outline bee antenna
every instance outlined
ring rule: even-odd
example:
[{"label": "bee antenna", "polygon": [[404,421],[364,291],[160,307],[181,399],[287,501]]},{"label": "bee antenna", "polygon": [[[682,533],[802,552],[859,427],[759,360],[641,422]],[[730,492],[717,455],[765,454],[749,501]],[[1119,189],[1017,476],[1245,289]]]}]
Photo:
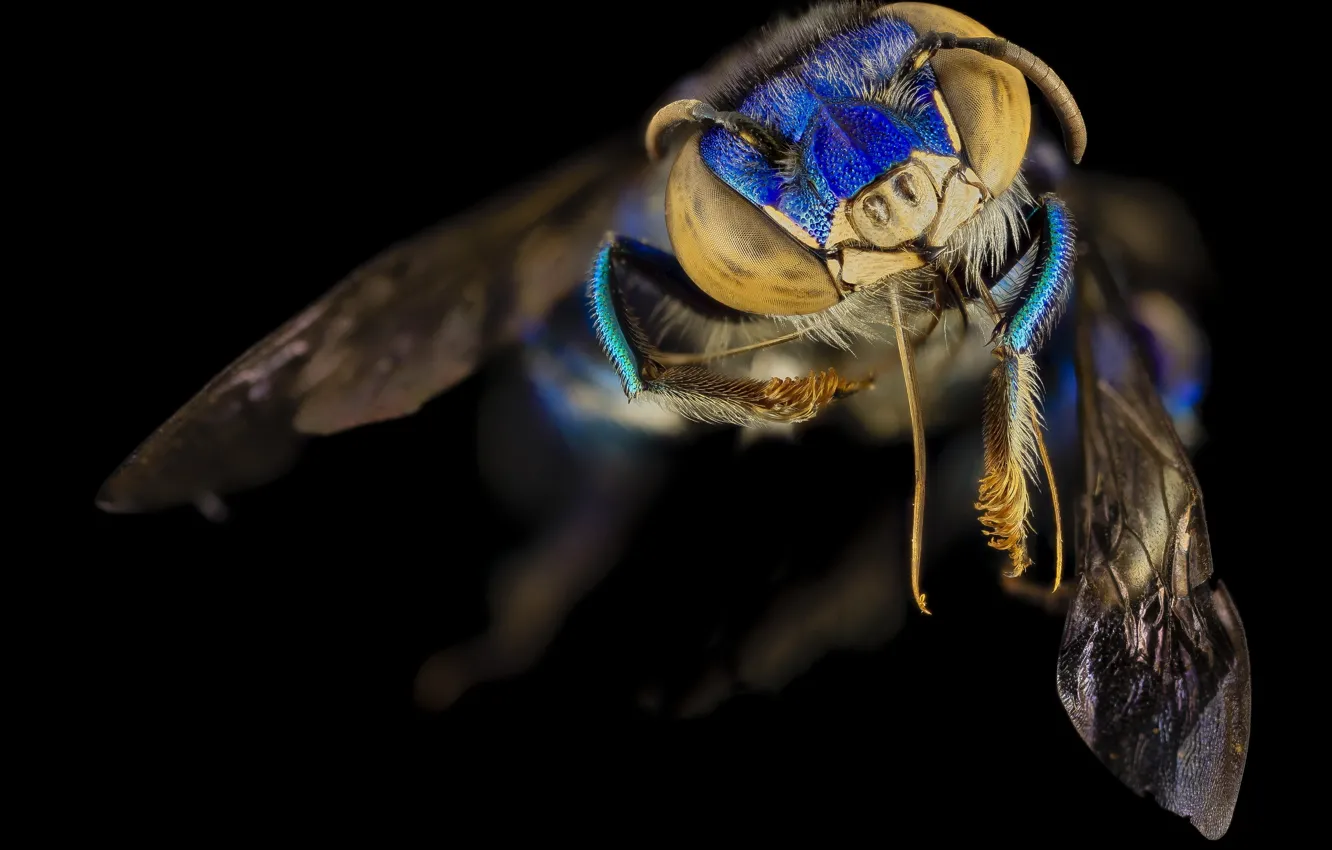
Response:
[{"label": "bee antenna", "polygon": [[660,158],[664,152],[664,143],[670,131],[684,123],[697,123],[721,126],[753,147],[769,161],[776,161],[784,145],[778,142],[766,128],[752,118],[742,113],[733,111],[719,111],[709,104],[696,100],[679,100],[662,107],[653,117],[648,126],[645,139],[648,155],[654,161]]},{"label": "bee antenna", "polygon": [[915,50],[926,52],[926,59],[939,49],[964,49],[976,51],[1016,68],[1037,87],[1057,114],[1062,128],[1066,148],[1073,163],[1079,163],[1085,152],[1087,137],[1085,122],[1071,92],[1059,76],[1043,61],[1030,52],[1006,39],[989,37],[961,38],[951,33],[930,32],[921,38]]}]

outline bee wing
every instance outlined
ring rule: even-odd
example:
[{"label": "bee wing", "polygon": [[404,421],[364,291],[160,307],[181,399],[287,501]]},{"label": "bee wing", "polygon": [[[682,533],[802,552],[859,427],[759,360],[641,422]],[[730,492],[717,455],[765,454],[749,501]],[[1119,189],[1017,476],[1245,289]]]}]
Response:
[{"label": "bee wing", "polygon": [[1202,233],[1184,201],[1167,187],[1149,181],[1077,169],[1061,181],[1057,192],[1075,212],[1080,227],[1097,235],[1101,253],[1112,266],[1125,268],[1125,279],[1133,281],[1135,291],[1155,289],[1186,300],[1196,296],[1198,290],[1211,285],[1212,267]]},{"label": "bee wing", "polygon": [[328,434],[413,413],[428,400],[463,380],[493,351],[542,321],[550,307],[583,279],[597,243],[611,223],[616,200],[639,173],[642,156],[635,142],[619,140],[560,166],[526,188],[391,247],[351,273],[333,289],[238,358],[152,434],[114,472],[99,491],[97,505],[111,512],[152,511],[257,486],[285,473],[307,435]]},{"label": "bee wing", "polygon": [[1068,616],[1058,662],[1058,688],[1067,712],[1084,740],[1115,775],[1138,794],[1150,793],[1162,807],[1188,818],[1205,837],[1216,839],[1228,830],[1246,760],[1250,720],[1250,667],[1243,626],[1225,586],[1212,580],[1213,562],[1199,487],[1185,451],[1153,384],[1122,297],[1094,250],[1080,265],[1077,361],[1086,491],[1079,508],[1079,578],[1075,600]]}]

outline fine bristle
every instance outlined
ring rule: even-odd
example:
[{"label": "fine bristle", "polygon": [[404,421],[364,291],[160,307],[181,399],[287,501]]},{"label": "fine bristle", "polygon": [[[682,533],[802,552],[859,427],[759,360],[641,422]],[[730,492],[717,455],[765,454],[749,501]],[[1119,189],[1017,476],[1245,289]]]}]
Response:
[{"label": "fine bristle", "polygon": [[980,521],[986,528],[990,546],[1009,552],[1012,565],[1011,576],[1020,575],[1031,563],[1025,544],[1029,524],[1030,506],[1027,478],[1036,474],[1038,457],[1037,428],[1040,422],[1038,407],[1040,384],[1035,359],[1031,354],[1005,353],[992,373],[986,396],[984,419],[984,456],[985,474],[981,480],[977,508],[982,514]]},{"label": "fine bristle", "polygon": [[874,19],[877,2],[839,2],[819,5],[798,16],[780,15],[756,34],[719,58],[709,73],[702,98],[719,109],[734,109],[759,82],[769,79],[807,56],[810,52],[836,34],[861,26]]}]

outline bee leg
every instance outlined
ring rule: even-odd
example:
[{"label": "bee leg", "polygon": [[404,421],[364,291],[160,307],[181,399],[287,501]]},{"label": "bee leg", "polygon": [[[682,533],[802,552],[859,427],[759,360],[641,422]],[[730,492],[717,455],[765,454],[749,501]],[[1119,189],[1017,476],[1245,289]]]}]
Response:
[{"label": "bee leg", "polygon": [[500,563],[488,586],[490,624],[485,632],[469,640],[431,654],[418,671],[414,685],[416,705],[430,711],[444,711],[475,686],[516,676],[536,665],[566,621],[571,611],[610,571],[653,490],[655,474],[645,476],[643,458],[638,456],[633,464],[624,459],[613,465],[597,460],[563,516],[543,527],[532,544]]},{"label": "bee leg", "polygon": [[414,685],[416,705],[427,711],[445,711],[476,686],[517,676],[539,664],[573,609],[616,566],[663,479],[665,468],[659,436],[647,430],[599,417],[596,406],[581,409],[550,402],[553,395],[587,391],[588,386],[532,345],[526,350],[521,372],[499,372],[482,400],[477,459],[490,493],[508,508],[511,519],[532,529],[530,537],[495,564],[487,585],[488,623],[484,631],[432,653],[418,670]]},{"label": "bee leg", "polygon": [[674,708],[680,717],[700,717],[709,714],[730,697],[742,693],[778,693],[828,655],[843,649],[873,650],[889,642],[904,625],[908,608],[902,581],[903,564],[884,555],[896,551],[901,532],[901,503],[895,500],[872,516],[872,520],[845,538],[849,545],[843,555],[824,573],[793,585],[786,585],[770,598],[762,612],[723,659],[710,664]]},{"label": "bee leg", "polygon": [[611,234],[597,252],[586,290],[598,339],[619,376],[630,402],[644,395],[696,421],[745,425],[776,422],[800,422],[813,418],[831,402],[868,386],[870,382],[844,380],[831,369],[802,378],[775,378],[764,380],[729,377],[698,363],[674,365],[651,342],[624,295],[624,279],[630,268],[659,284],[669,285],[689,280],[673,256],[635,240]]},{"label": "bee leg", "polygon": [[1055,483],[1043,436],[1043,421],[1039,410],[1041,389],[1035,358],[1065,310],[1072,288],[1076,241],[1074,223],[1064,203],[1053,195],[1044,195],[1038,209],[1040,246],[1036,265],[1021,290],[1017,300],[996,327],[993,338],[995,356],[1001,361],[992,373],[986,395],[984,418],[985,474],[980,483],[978,507],[992,547],[1009,552],[1012,568],[1009,577],[1020,576],[1031,563],[1025,543],[1031,509],[1026,479],[1036,477],[1038,461],[1044,467],[1054,506],[1056,538],[1056,590],[1062,577],[1062,526]]},{"label": "bee leg", "polygon": [[1066,615],[1073,600],[1073,589],[1077,584],[1062,584],[1052,592],[1043,583],[1037,582],[1025,576],[1005,576],[1000,579],[1001,590],[1006,594],[1022,602],[1033,605],[1052,615],[1059,616]]}]

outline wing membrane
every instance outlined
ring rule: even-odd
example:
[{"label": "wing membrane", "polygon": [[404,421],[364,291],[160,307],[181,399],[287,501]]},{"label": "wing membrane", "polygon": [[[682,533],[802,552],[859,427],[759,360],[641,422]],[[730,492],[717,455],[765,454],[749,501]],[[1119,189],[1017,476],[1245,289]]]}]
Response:
[{"label": "wing membrane", "polygon": [[1207,838],[1218,838],[1228,830],[1247,755],[1250,708],[1250,669],[1244,631],[1226,587],[1212,580],[1213,566],[1201,495],[1188,458],[1152,383],[1121,296],[1093,252],[1079,282],[1078,373],[1086,484],[1079,525],[1080,576],[1075,601],[1067,619],[1058,665],[1058,692],[1077,730],[1105,765],[1138,795],[1149,793],[1165,808],[1187,818]]},{"label": "wing membrane", "polygon": [[514,340],[583,279],[595,246],[611,223],[616,199],[640,172],[641,153],[632,139],[614,142],[562,165],[521,192],[500,199],[468,215],[447,221],[385,251],[351,273],[333,289],[233,362],[139,446],[103,485],[96,503],[112,512],[151,511],[256,486],[280,476],[291,466],[306,435],[326,434],[414,413],[423,403],[466,378],[491,351]]}]

